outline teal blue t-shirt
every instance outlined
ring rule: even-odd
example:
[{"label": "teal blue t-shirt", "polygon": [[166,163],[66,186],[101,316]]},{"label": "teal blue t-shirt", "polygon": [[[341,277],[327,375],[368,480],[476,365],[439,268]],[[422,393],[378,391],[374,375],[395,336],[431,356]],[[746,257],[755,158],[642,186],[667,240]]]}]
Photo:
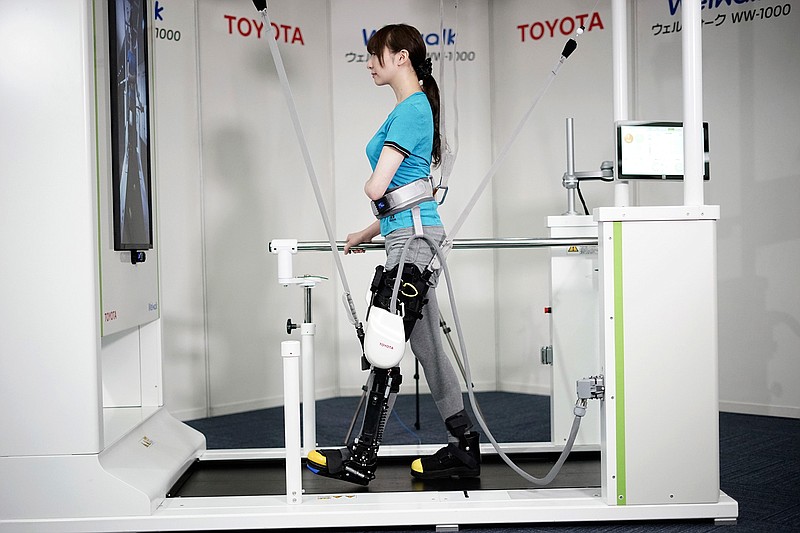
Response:
[{"label": "teal blue t-shirt", "polygon": [[[405,157],[387,188],[392,189],[429,176],[433,141],[433,119],[431,106],[424,92],[415,92],[396,106],[367,145],[366,153],[374,172],[383,146],[389,146],[400,152]],[[414,227],[410,208],[380,220],[380,231],[384,236],[399,228]],[[438,204],[434,201],[419,204],[422,223],[425,226],[438,226],[442,225],[437,209]]]}]

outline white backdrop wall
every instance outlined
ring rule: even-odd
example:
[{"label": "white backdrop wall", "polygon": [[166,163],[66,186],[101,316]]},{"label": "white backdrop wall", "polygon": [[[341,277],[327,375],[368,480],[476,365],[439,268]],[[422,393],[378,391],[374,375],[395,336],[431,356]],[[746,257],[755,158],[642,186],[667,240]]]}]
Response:
[{"label": "white backdrop wall", "polygon": [[[161,184],[162,281],[167,405],[187,418],[197,415],[205,398],[203,381],[208,380],[210,412],[218,414],[281,403],[280,363],[277,351],[287,316],[302,317],[302,290],[277,286],[274,258],[266,254],[267,241],[278,236],[320,241],[325,236],[265,41],[259,37],[258,20],[250,2],[198,0],[194,10],[181,6],[187,37],[197,24],[197,70],[193,70],[186,47],[183,70],[158,65],[160,77],[187,84],[185,94],[170,88],[167,95],[182,106],[169,139],[184,148],[171,193]],[[791,259],[798,259],[798,110],[790,95],[798,80],[798,36],[789,29],[797,13],[734,27],[731,14],[753,6],[722,6],[717,12],[704,11],[704,19],[726,14],[726,25],[704,25],[706,117],[712,130],[712,182],[706,186],[706,202],[720,204],[720,397],[724,410],[799,416],[797,355],[800,351],[798,284]],[[595,2],[571,1],[479,0],[459,3],[458,50],[475,51],[474,61],[459,62],[460,152],[448,202],[443,208],[445,223],[450,225],[544,81],[576,21],[587,26],[574,56],[566,63],[460,235],[464,237],[545,236],[545,217],[567,209],[561,177],[566,167],[565,118],[575,117],[576,169],[593,170],[612,156],[611,7],[601,1],[596,17],[585,17]],[[363,32],[403,19],[429,34],[438,32],[438,2],[421,0],[387,4],[352,0],[269,3],[273,20],[285,26],[278,38],[338,240],[371,221],[360,187],[370,171],[363,153],[366,141],[392,107],[391,90],[372,87],[363,62],[349,53],[364,53]],[[451,253],[457,295],[480,387],[542,393],[549,391],[549,369],[538,364],[540,345],[548,343],[547,252],[535,250]],[[633,3],[639,26],[632,51],[633,118],[680,118],[680,47],[678,37],[652,34],[677,19],[666,0]],[[365,375],[358,371],[358,348],[340,302],[341,291],[329,253],[302,253],[295,256],[295,272],[328,275],[332,279],[314,290],[314,319],[318,324],[318,395],[355,394]],[[343,258],[360,314],[364,314],[363,293],[381,254],[372,252]],[[643,204],[681,203],[682,193],[678,184],[653,184],[641,188]],[[592,182],[582,186],[589,208],[613,204],[611,186]],[[159,164],[168,165],[164,150],[163,133],[159,142]],[[162,1],[165,18],[178,2]],[[453,12],[446,13],[445,28],[454,26]],[[177,43],[156,42],[158,52]],[[409,384],[411,358],[403,366]],[[184,249],[167,251],[169,240]]]},{"label": "white backdrop wall", "polygon": [[[200,2],[194,8],[165,1],[157,27],[182,31],[180,40],[156,40],[159,82],[168,89],[158,91],[160,109],[165,110],[163,141],[186,145],[182,153],[161,148],[158,159],[164,170],[164,205],[176,204],[175,225],[164,229],[164,239],[175,245],[163,267],[165,298],[174,298],[165,311],[167,353],[165,367],[172,411],[185,418],[211,414],[222,414],[281,403],[279,343],[287,338],[283,325],[290,315],[297,323],[302,317],[302,289],[277,285],[275,260],[265,249],[271,238],[325,239],[325,234],[268,49],[261,19],[247,2]],[[391,89],[374,87],[363,61],[347,54],[365,54],[364,30],[370,32],[386,23],[387,17],[370,2],[270,2],[270,16],[281,29],[278,39],[337,239],[368,224],[372,218],[361,188],[370,172],[363,147],[394,105]],[[471,111],[461,117],[461,151],[451,184],[456,187],[443,210],[446,223],[455,220],[490,160],[489,37],[486,2],[466,2],[459,7],[459,47],[467,60],[459,64],[459,105]],[[340,303],[341,288],[329,253],[302,253],[295,256],[295,272],[330,276],[330,280],[314,289],[314,320],[317,324],[317,392],[320,397],[359,393],[366,375],[360,371],[360,349]],[[476,381],[489,391],[495,388],[494,330],[491,252],[457,252],[452,257],[456,285],[472,287],[480,280],[482,291],[459,291],[464,323],[473,350]],[[438,52],[438,5],[420,1],[395,6],[391,19],[417,25],[425,34],[431,52]],[[382,252],[344,258],[345,269],[362,319],[365,311],[364,296],[375,266],[383,262]],[[464,228],[464,236],[493,236],[491,194],[487,191]],[[446,54],[451,52],[456,13],[449,11]],[[403,364],[408,385],[403,391],[412,392],[413,358],[407,357]],[[197,69],[187,60],[197,26]],[[443,85],[449,117],[453,112],[451,80]],[[202,327],[206,329],[205,343],[197,343]],[[450,309],[442,288],[443,309]],[[201,284],[203,297],[191,291]],[[446,76],[452,77],[452,58]],[[197,314],[205,309],[205,323]]]},{"label": "white backdrop wall", "polygon": [[[282,397],[280,342],[286,338],[285,325],[287,317],[302,321],[303,297],[301,288],[277,285],[277,260],[267,252],[268,241],[275,238],[318,239],[325,235],[269,51],[261,18],[250,2],[203,1],[198,4],[203,180],[204,184],[205,260],[211,412],[222,413],[280,404]],[[278,37],[321,186],[329,205],[332,197],[330,68],[328,2],[270,2],[271,19],[282,28]],[[317,331],[317,369],[319,393],[330,396],[334,391],[335,363],[332,296],[336,283],[334,279],[314,290],[315,320],[323,325]],[[311,273],[333,278],[330,258],[322,255],[314,257],[298,256],[295,267],[296,274]]]},{"label": "white backdrop wall", "polygon": [[[796,273],[800,257],[800,107],[796,102],[800,83],[800,34],[796,31],[800,10],[796,2],[766,1],[703,9],[703,43],[704,119],[709,122],[712,178],[706,187],[706,203],[721,205],[721,219],[718,225],[720,397],[722,410],[800,417],[800,279]],[[680,18],[680,9],[673,15],[668,1],[637,2],[636,116],[642,118],[681,117],[680,33],[668,32]],[[667,184],[641,188],[643,203],[681,202],[681,188]]]},{"label": "white backdrop wall", "polygon": [[167,389],[170,408],[185,419],[207,416],[207,345],[206,338],[202,193],[201,134],[199,113],[197,7],[194,2],[162,0],[159,4],[161,10],[153,22],[156,37],[152,60],[156,82],[154,87],[155,115],[153,128],[157,146],[154,163],[163,220],[167,221],[159,235],[161,239],[161,269],[162,327],[164,360],[163,377]]},{"label": "white backdrop wall", "polygon": [[[562,185],[562,176],[566,170],[566,117],[574,117],[576,156],[576,170],[597,170],[603,160],[613,159],[612,129],[611,32],[610,4],[602,1],[594,18],[588,13],[594,3],[577,0],[554,2],[522,0],[492,1],[492,67],[493,93],[492,124],[495,154],[505,145],[555,65],[567,40],[582,22],[587,30],[578,40],[578,49],[564,65],[521,133],[493,182],[496,235],[504,237],[538,237],[547,235],[546,216],[561,214],[567,210],[566,193]],[[540,347],[550,344],[548,315],[542,309],[549,304],[549,253],[545,248],[496,252],[496,283],[498,338],[498,385],[503,390],[549,394],[551,369],[540,364]],[[582,186],[589,209],[613,203],[610,187],[591,183]]]}]

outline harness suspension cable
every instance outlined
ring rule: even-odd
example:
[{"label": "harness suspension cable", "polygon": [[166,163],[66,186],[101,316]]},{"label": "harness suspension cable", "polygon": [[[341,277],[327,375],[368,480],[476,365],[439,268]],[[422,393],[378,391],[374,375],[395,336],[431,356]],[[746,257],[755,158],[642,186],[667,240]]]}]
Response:
[{"label": "harness suspension cable", "polygon": [[568,50],[570,43],[576,43],[571,38],[562,54],[551,70],[544,84],[521,119],[510,137],[485,175],[450,231],[448,237],[442,245],[445,254],[449,252],[453,240],[489,183],[507,157],[510,149],[535,108],[554,80],[559,70],[569,55],[574,49]]},{"label": "harness suspension cable", "polygon": [[362,327],[357,314],[341,259],[339,255],[334,236],[311,157],[283,62],[276,40],[272,36],[273,27],[265,2],[254,2],[256,7],[261,13],[264,22],[264,26],[270,33],[267,40],[293,124],[296,136],[299,143],[307,171],[321,215],[345,294],[346,302],[352,323],[356,326],[360,341],[363,335]]},{"label": "harness suspension cable", "polygon": [[[455,37],[453,48],[453,86],[452,93],[454,113],[453,118],[453,146],[448,141],[448,133],[446,115],[447,102],[444,71],[445,71],[444,0],[440,0],[440,24],[439,37],[440,41],[439,56],[440,118],[442,145],[440,188],[447,190],[449,179],[455,164],[458,153],[458,101],[457,92],[458,88],[457,77],[457,61],[458,1],[454,1],[455,17],[455,23],[452,31]],[[440,203],[444,201],[445,196],[441,197]]]}]

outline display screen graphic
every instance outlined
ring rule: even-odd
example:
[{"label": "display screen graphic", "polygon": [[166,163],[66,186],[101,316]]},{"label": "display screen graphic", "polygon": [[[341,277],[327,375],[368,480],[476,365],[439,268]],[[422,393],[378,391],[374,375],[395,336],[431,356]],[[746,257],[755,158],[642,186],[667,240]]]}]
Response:
[{"label": "display screen graphic", "polygon": [[[683,128],[681,122],[617,122],[617,179],[627,180],[632,179],[664,179],[681,180],[684,175],[684,143]],[[709,179],[708,134],[708,124],[703,122],[704,166],[704,179]]]},{"label": "display screen graphic", "polygon": [[153,248],[152,225],[152,208],[149,141],[149,111],[147,57],[146,0],[109,0],[109,22],[111,97],[112,185],[113,191],[114,250],[147,250]]}]

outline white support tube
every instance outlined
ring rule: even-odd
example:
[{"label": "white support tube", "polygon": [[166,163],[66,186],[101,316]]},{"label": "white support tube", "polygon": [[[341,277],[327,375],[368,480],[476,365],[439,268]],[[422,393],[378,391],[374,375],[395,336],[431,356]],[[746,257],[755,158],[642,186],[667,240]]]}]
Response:
[{"label": "white support tube", "polygon": [[[629,120],[628,81],[628,71],[627,0],[612,0],[612,64],[613,86],[613,103],[614,121]],[[615,181],[614,188],[614,202],[616,207],[626,207],[630,205],[630,190],[628,181]]]},{"label": "white support tube", "polygon": [[269,248],[270,252],[278,256],[278,282],[287,286],[294,279],[293,274],[293,260],[292,255],[297,253],[297,239],[274,239],[269,244]]},{"label": "white support tube", "polygon": [[301,346],[299,341],[283,341],[281,345],[281,353],[283,361],[285,437],[285,449],[286,461],[285,465],[286,481],[286,495],[288,504],[302,504],[302,475],[300,429],[300,362]]},{"label": "white support tube", "polygon": [[303,437],[303,449],[306,454],[316,448],[315,385],[315,344],[314,337],[316,329],[316,324],[309,322],[304,322],[301,326],[302,377],[303,383],[302,389]]},{"label": "white support tube", "polygon": [[703,157],[704,149],[702,119],[703,112],[702,71],[702,37],[701,0],[682,0],[682,48],[683,104],[684,160],[684,206],[704,206],[703,175],[704,164]]}]

